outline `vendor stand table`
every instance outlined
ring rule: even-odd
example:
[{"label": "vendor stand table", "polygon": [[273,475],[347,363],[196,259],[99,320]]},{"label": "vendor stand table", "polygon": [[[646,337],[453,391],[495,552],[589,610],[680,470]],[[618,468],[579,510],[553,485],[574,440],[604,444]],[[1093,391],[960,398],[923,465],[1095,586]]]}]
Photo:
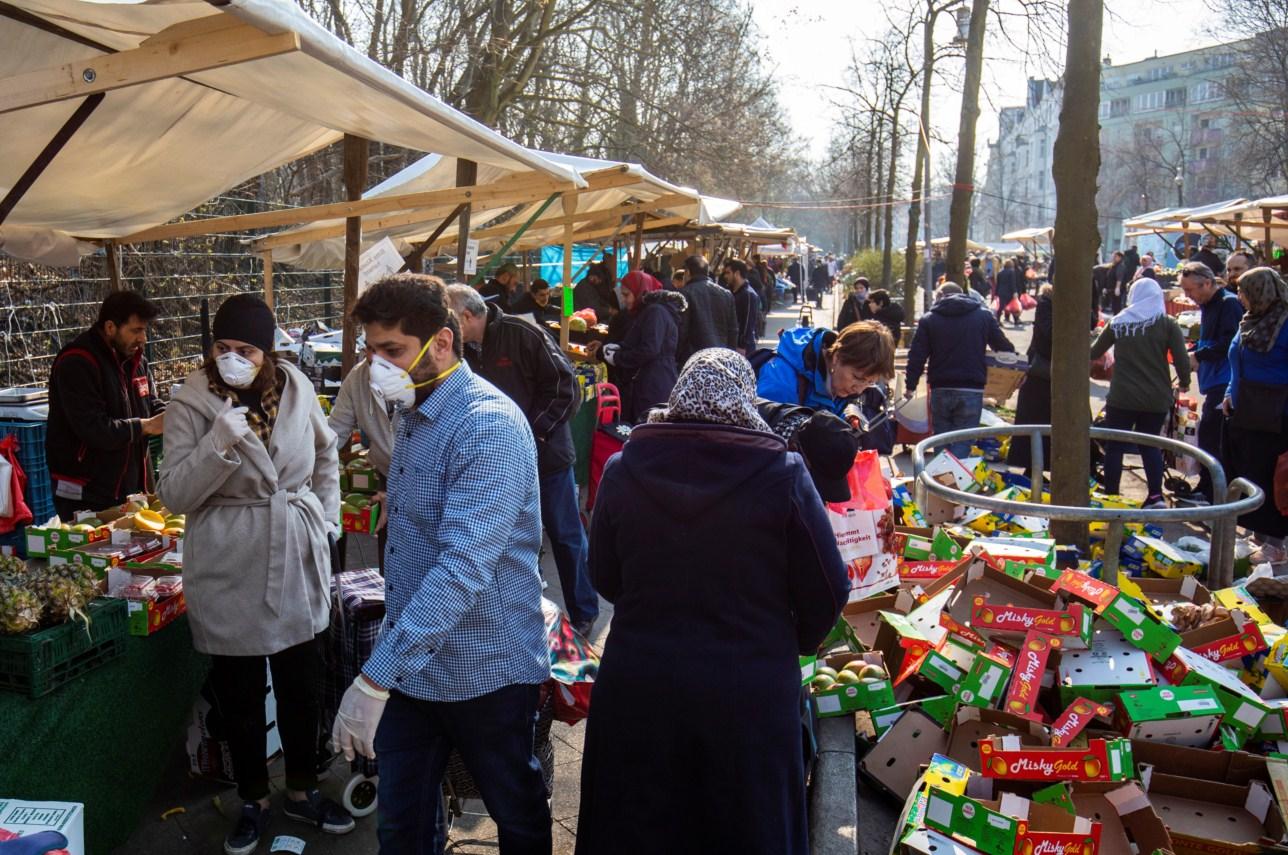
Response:
[{"label": "vendor stand table", "polygon": [[0,796],[31,800],[83,802],[87,852],[101,855],[124,843],[137,824],[174,751],[184,738],[186,725],[209,668],[208,658],[194,650],[185,615],[151,637],[127,637],[124,655],[76,679],[48,695],[34,700],[20,694],[0,693]]}]

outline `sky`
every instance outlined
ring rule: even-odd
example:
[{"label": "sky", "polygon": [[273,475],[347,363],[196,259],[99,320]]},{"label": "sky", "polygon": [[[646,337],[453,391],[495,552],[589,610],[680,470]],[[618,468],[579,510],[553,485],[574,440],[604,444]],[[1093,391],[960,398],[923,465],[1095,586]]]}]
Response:
[{"label": "sky", "polygon": [[[760,30],[769,36],[769,63],[780,85],[780,99],[795,130],[815,158],[826,151],[831,126],[832,103],[843,96],[827,87],[843,84],[852,51],[862,57],[868,49],[868,40],[879,37],[887,28],[885,0],[752,0],[753,13]],[[1102,49],[1116,65],[1187,50],[1224,40],[1215,30],[1204,0],[1107,0]],[[1063,48],[1033,41],[1019,28],[1012,28],[1013,45],[991,28],[986,48],[977,139],[981,146],[996,136],[998,108],[1024,104],[1027,77],[1057,77],[1063,62]],[[948,83],[937,79],[932,95],[932,125],[946,138],[956,137],[961,95]],[[951,40],[954,30],[950,16],[943,16],[935,34],[941,44]],[[994,8],[1014,9],[1014,0],[994,0]],[[960,67],[963,60],[949,59]]]}]

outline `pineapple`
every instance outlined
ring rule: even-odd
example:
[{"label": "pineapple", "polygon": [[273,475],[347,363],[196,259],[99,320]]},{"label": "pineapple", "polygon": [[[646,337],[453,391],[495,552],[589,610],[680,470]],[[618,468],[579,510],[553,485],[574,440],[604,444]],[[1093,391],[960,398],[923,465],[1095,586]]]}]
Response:
[{"label": "pineapple", "polygon": [[8,581],[20,583],[27,576],[27,566],[24,560],[15,555],[0,555],[0,582]]},{"label": "pineapple", "polygon": [[30,575],[26,587],[33,594],[43,606],[42,624],[49,626],[64,623],[74,615],[83,615],[88,601],[85,589],[77,578],[66,573],[63,568],[71,565],[64,565],[54,568],[43,568]]},{"label": "pineapple", "polygon": [[34,594],[21,586],[6,584],[0,581],[0,635],[14,635],[24,633],[39,626],[42,610],[40,602]]}]

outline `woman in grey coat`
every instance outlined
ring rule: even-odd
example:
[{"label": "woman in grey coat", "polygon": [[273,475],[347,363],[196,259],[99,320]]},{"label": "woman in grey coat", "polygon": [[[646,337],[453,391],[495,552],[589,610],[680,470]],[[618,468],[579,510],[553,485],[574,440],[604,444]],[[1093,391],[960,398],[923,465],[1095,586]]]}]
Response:
[{"label": "woman in grey coat", "polygon": [[310,382],[296,368],[272,356],[274,321],[270,308],[256,296],[241,293],[223,302],[212,324],[214,344],[204,367],[190,375],[168,408],[164,463],[157,491],[168,509],[188,515],[184,542],[185,586],[194,645],[212,658],[211,682],[217,708],[229,727],[228,739],[239,793],[244,802],[238,822],[225,841],[225,853],[240,855],[254,851],[269,822],[269,784],[266,766],[265,660],[271,669],[286,768],[286,815],[335,834],[353,829],[353,819],[337,805],[321,797],[316,787],[316,753],[320,696],[317,690],[323,659],[322,634],[329,623],[329,534],[338,533],[339,505],[337,439],[323,415]]}]

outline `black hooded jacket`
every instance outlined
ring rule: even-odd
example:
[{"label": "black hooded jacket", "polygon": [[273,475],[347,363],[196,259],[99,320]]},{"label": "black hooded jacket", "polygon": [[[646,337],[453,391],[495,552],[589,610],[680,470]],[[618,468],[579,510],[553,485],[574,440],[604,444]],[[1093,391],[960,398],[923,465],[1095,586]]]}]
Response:
[{"label": "black hooded jacket", "polygon": [[471,368],[515,401],[528,419],[537,445],[539,472],[544,475],[571,466],[575,458],[570,423],[580,404],[581,398],[572,366],[549,335],[524,320],[507,316],[495,304],[489,304],[483,343],[466,346],[465,354]]},{"label": "black hooded jacket", "polygon": [[987,380],[986,350],[1013,352],[1015,347],[1005,336],[992,313],[973,297],[962,294],[954,294],[941,299],[919,322],[908,353],[907,389],[915,389],[929,359],[928,380],[931,388],[984,390]]}]

